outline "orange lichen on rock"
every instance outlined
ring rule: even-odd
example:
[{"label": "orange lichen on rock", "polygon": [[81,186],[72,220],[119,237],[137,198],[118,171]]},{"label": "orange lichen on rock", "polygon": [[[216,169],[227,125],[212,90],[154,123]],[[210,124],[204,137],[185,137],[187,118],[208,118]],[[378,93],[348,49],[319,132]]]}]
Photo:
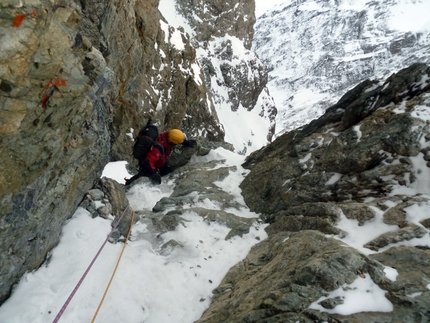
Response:
[{"label": "orange lichen on rock", "polygon": [[67,86],[67,83],[65,79],[61,78],[58,78],[53,81],[53,85],[58,87],[59,86]]},{"label": "orange lichen on rock", "polygon": [[17,14],[12,25],[12,27],[19,27],[22,23],[24,19],[27,15],[25,14]]}]

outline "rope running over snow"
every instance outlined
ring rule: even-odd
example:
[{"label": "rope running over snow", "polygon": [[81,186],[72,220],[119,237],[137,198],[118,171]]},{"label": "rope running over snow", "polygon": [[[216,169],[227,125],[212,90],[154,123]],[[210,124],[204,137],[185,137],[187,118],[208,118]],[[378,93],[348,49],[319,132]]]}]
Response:
[{"label": "rope running over snow", "polygon": [[86,270],[66,301],[60,310],[55,318],[52,323],[57,323],[65,311],[67,307],[76,293],[88,273],[93,265],[100,254],[102,250],[117,227],[124,216],[126,212],[130,206],[130,204],[128,204],[126,208],[124,210],[121,216],[114,226],[95,256]]},{"label": "rope running over snow", "polygon": [[96,311],[91,322],[92,323],[94,323],[100,309],[103,303],[111,284],[115,275],[121,259],[126,246],[129,239],[134,221],[134,216],[135,214],[133,210],[131,224],[128,233],[121,252],[117,262],[114,270],[112,274],[109,282],[106,288],[102,298]]}]

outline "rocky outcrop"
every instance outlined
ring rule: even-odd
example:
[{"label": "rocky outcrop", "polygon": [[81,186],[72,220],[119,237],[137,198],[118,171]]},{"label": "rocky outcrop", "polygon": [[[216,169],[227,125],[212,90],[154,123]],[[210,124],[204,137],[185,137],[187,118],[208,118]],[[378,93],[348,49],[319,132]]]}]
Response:
[{"label": "rocky outcrop", "polygon": [[[367,198],[385,198],[395,185],[419,185],[418,178],[414,176],[413,157],[420,159],[424,162],[428,152],[429,127],[425,118],[419,118],[420,110],[427,108],[428,100],[425,93],[429,92],[430,88],[427,77],[429,72],[427,64],[416,64],[393,75],[384,82],[364,82],[346,94],[320,118],[298,130],[290,132],[278,138],[275,142],[247,158],[245,165],[252,170],[241,185],[247,204],[258,212],[273,214],[291,209],[304,203],[353,201],[362,202]],[[405,175],[411,173],[411,178]]]},{"label": "rocky outcrop", "polygon": [[[301,128],[280,136],[273,143],[249,156],[244,165],[250,172],[240,186],[247,205],[253,210],[262,214],[262,219],[271,224],[266,228],[269,238],[254,247],[246,259],[231,269],[219,287],[215,289],[212,303],[198,322],[376,322],[424,322],[428,320],[429,289],[430,278],[426,265],[430,260],[429,248],[425,239],[421,245],[418,238],[429,236],[430,232],[423,224],[429,219],[418,221],[414,219],[430,205],[429,169],[430,131],[428,119],[430,106],[430,67],[424,64],[415,64],[382,81],[365,81],[346,94],[320,118]],[[367,312],[344,315],[336,314],[336,307],[344,302],[342,298],[329,298],[329,292],[340,289],[340,285],[345,291],[354,280],[368,278],[386,292],[385,296],[394,307],[391,312]],[[350,233],[344,232],[338,224],[346,218],[357,222],[357,227],[382,222],[390,225],[389,230],[359,246],[359,251],[342,243],[333,237],[347,238]],[[384,265],[398,270],[399,279],[388,278],[384,272]]]},{"label": "rocky outcrop", "polygon": [[254,25],[256,21],[255,14],[255,2],[241,0],[233,2],[228,2],[213,0],[202,2],[186,0],[180,0],[176,2],[176,7],[183,16],[189,20],[196,33],[196,40],[200,43],[208,42],[216,38],[221,38],[227,35],[237,38],[242,41],[246,50],[251,48],[254,33]]},{"label": "rocky outcrop", "polygon": [[430,260],[430,251],[412,247],[399,247],[391,248],[384,252],[369,256],[373,259],[398,270],[398,278],[394,281],[387,280],[384,284],[380,284],[383,288],[390,291],[386,296],[394,305],[394,311],[392,315],[392,321],[407,322],[424,322],[429,320],[428,304],[430,304],[430,293],[428,287],[430,274],[429,270]]},{"label": "rocky outcrop", "polygon": [[132,139],[151,115],[161,130],[179,126],[190,136],[201,136],[211,140],[222,141],[225,133],[218,121],[211,96],[204,82],[204,77],[196,61],[196,53],[184,31],[169,26],[158,10],[158,1],[86,1],[52,2],[43,0],[38,1],[2,2],[0,29],[2,37],[0,45],[0,198],[2,209],[0,216],[0,243],[1,249],[0,270],[0,303],[6,298],[12,286],[25,271],[36,269],[44,260],[47,254],[57,242],[63,223],[75,210],[85,194],[99,178],[103,168],[109,160],[131,160]]},{"label": "rocky outcrop", "polygon": [[303,322],[328,321],[327,316],[306,308],[328,291],[336,289],[344,284],[349,284],[365,273],[379,283],[386,282],[382,264],[369,259],[357,251],[343,246],[341,242],[327,237],[316,231],[305,231],[290,233],[284,232],[273,235],[264,241],[253,247],[246,259],[232,268],[214,293],[212,304],[205,312],[198,323],[217,322]]},{"label": "rocky outcrop", "polygon": [[115,80],[110,95],[103,102],[106,108],[110,112],[113,147],[112,154],[113,159],[124,159],[124,156],[129,156],[132,142],[129,137],[130,132],[136,135],[148,117],[152,117],[162,131],[179,126],[190,136],[202,135],[212,140],[222,140],[224,135],[211,102],[211,97],[206,88],[201,70],[197,64],[195,50],[190,43],[189,36],[181,29],[176,29],[169,25],[158,10],[159,1],[132,1],[128,3],[121,1],[99,1],[83,4],[84,18],[80,32],[100,50],[115,74]]},{"label": "rocky outcrop", "polygon": [[90,212],[93,218],[99,216],[106,219],[110,217],[113,213],[118,216],[111,224],[115,229],[112,233],[110,239],[111,242],[116,242],[121,238],[127,237],[128,232],[133,223],[132,220],[137,221],[137,217],[133,217],[133,209],[131,208],[122,186],[116,181],[109,178],[103,177],[97,181],[94,187],[88,191],[84,199],[80,204],[80,206]]}]

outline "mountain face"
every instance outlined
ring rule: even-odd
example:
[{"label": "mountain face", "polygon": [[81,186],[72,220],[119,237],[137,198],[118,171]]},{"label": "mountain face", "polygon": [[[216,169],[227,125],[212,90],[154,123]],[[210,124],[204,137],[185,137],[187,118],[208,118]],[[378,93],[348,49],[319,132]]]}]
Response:
[{"label": "mountain face", "polygon": [[[299,129],[283,134],[271,144],[250,155],[243,166],[251,170],[240,185],[246,204],[270,225],[265,229],[270,237],[252,248],[246,259],[232,268],[216,290],[211,304],[198,323],[243,322],[424,322],[429,320],[430,289],[430,254],[428,237],[430,233],[430,188],[428,179],[430,175],[430,67],[425,64],[415,64],[381,81],[365,81],[347,93],[322,116]],[[346,301],[334,292],[348,289],[353,282],[368,279],[368,277],[386,293],[384,298],[392,303],[391,310],[376,309],[369,311],[340,315],[335,308]],[[388,226],[385,233],[379,232],[363,244],[355,244],[367,231],[380,222]],[[342,217],[356,220],[355,228],[348,227],[348,233],[342,230]],[[395,268],[398,273],[397,279],[390,278],[385,274],[386,267]],[[349,247],[335,237],[348,238],[355,230],[359,233],[349,239]],[[367,295],[363,295],[358,302],[366,302]]]},{"label": "mountain face", "polygon": [[338,0],[307,0],[303,1],[284,1],[262,15],[256,22],[253,49],[270,69],[268,87],[275,100],[278,111],[277,120],[277,132],[281,133],[295,129],[322,115],[328,107],[334,104],[345,92],[366,79],[386,78],[393,73],[415,62],[430,62],[430,24],[426,14],[430,9],[429,1],[381,0],[376,1],[364,0],[360,1]]}]

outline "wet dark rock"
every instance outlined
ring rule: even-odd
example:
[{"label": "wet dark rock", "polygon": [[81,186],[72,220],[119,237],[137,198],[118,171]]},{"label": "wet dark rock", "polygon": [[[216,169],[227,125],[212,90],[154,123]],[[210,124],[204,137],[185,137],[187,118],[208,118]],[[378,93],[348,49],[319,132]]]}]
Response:
[{"label": "wet dark rock", "polygon": [[337,297],[335,298],[327,299],[320,302],[319,304],[323,307],[327,309],[334,309],[337,305],[345,303],[341,297]]}]

